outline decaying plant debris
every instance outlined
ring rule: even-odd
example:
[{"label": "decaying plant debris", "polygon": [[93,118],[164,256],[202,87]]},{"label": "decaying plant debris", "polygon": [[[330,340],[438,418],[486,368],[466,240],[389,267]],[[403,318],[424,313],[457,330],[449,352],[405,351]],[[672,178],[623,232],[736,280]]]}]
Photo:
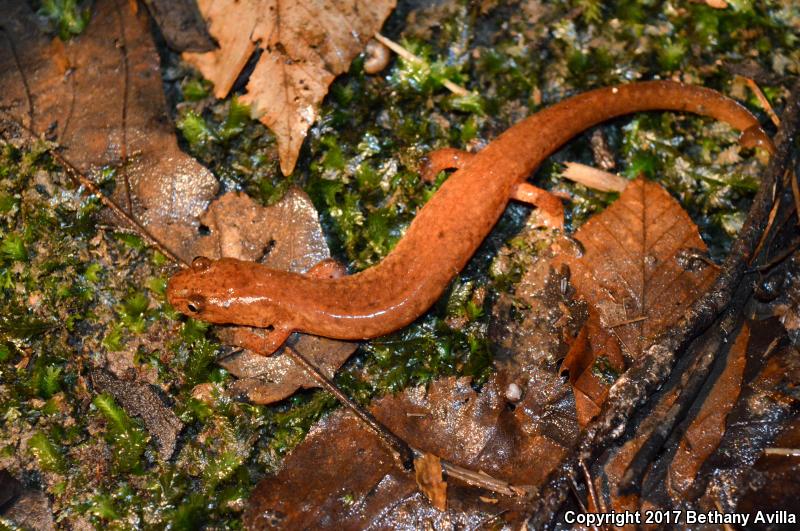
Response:
[{"label": "decaying plant debris", "polygon": [[[800,18],[794,3],[738,2],[717,10],[702,3],[498,2],[400,3],[382,31],[411,49],[423,62],[395,58],[379,76],[365,75],[362,56],[333,85],[303,146],[293,178],[281,176],[277,143],[236,96],[217,103],[209,84],[164,46],[146,11],[122,0],[92,3],[44,2],[37,16],[26,2],[0,5],[15,16],[0,22],[0,466],[0,516],[3,525],[165,527],[364,526],[540,527],[562,523],[564,511],[686,507],[719,511],[798,510],[792,453],[797,446],[797,344],[800,327],[800,260],[797,256],[797,94],[788,92],[800,70],[796,44]],[[622,375],[597,356],[564,366],[609,382],[608,398],[594,402],[600,413],[584,430],[576,410],[573,387],[559,370],[592,318],[592,300],[582,300],[579,272],[551,265],[556,254],[580,254],[580,244],[537,228],[525,207],[513,206],[441,302],[409,329],[362,344],[333,379],[348,396],[401,438],[378,437],[345,409],[328,414],[337,401],[324,391],[302,391],[277,405],[262,406],[318,381],[283,356],[265,361],[223,345],[229,332],[176,316],[163,297],[171,251],[184,262],[196,254],[241,256],[303,271],[330,253],[356,271],[375,263],[390,250],[417,209],[437,188],[417,179],[418,160],[434,146],[479,149],[515,121],[578,90],[655,75],[708,85],[732,94],[768,119],[748,87],[761,86],[782,124],[775,138],[780,149],[765,171],[729,130],[701,119],[655,114],[620,120],[588,133],[555,157],[659,181],[686,208],[710,248],[675,263],[708,274],[725,255],[717,280],[678,324],[663,330]],[[533,178],[573,198],[566,205],[572,230],[617,198],[558,179],[563,167],[554,161]],[[450,474],[426,495],[394,452],[436,454]],[[300,336],[291,342],[332,376],[357,346]],[[107,196],[106,204],[85,193],[71,180],[78,175]],[[473,90],[465,97],[443,91],[445,79]],[[164,252],[149,250],[141,227],[150,231]],[[179,47],[180,35],[164,26],[167,43]],[[648,327],[631,312],[628,325]],[[193,41],[204,48],[202,27]],[[145,2],[154,14],[161,2]]]}]

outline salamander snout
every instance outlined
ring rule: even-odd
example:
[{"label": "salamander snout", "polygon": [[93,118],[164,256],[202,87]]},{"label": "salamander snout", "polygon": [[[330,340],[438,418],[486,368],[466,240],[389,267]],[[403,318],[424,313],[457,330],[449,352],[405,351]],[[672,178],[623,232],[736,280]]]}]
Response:
[{"label": "salamander snout", "polygon": [[201,292],[203,273],[207,272],[212,266],[212,260],[205,257],[197,257],[192,262],[191,266],[173,275],[168,282],[166,293],[169,303],[180,312],[193,317],[200,317],[207,305],[207,299]]}]

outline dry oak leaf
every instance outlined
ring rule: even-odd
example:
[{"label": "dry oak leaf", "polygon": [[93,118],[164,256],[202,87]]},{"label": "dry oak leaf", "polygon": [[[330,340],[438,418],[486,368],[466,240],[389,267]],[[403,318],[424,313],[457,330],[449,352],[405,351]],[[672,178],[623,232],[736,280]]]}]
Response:
[{"label": "dry oak leaf", "polygon": [[575,389],[578,410],[583,412],[581,421],[584,425],[599,409],[607,393],[599,391],[598,384],[607,389],[609,383],[600,381],[604,368],[618,372],[622,363],[628,364],[637,359],[655,337],[677,321],[694,301],[712,284],[718,274],[718,267],[703,259],[706,248],[694,223],[676,200],[658,184],[639,178],[628,185],[618,200],[603,212],[591,218],[576,232],[575,237],[585,248],[580,258],[565,252],[554,260],[555,265],[567,264],[571,272],[571,280],[578,296],[588,302],[591,311],[586,344],[595,363],[588,363],[584,356],[574,352],[565,362]]},{"label": "dry oak leaf", "polygon": [[352,60],[378,31],[396,4],[395,0],[301,0],[295,1],[265,0],[198,0],[198,7],[208,23],[209,31],[219,44],[219,50],[200,54],[187,52],[182,56],[215,85],[215,97],[225,97],[249,59],[258,50],[261,55],[249,79],[242,101],[250,105],[253,112],[277,137],[281,169],[285,176],[291,174],[307,131],[317,118],[318,108],[334,78],[348,69]]}]

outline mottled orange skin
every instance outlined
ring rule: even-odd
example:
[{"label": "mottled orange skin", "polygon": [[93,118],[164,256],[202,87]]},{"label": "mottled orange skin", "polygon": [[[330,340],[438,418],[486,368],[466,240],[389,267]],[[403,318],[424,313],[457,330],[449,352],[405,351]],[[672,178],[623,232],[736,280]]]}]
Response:
[{"label": "mottled orange skin", "polygon": [[432,306],[477,249],[502,214],[514,192],[547,157],[580,132],[612,118],[634,112],[656,110],[686,111],[713,117],[747,133],[746,141],[772,150],[772,144],[754,116],[739,104],[713,90],[666,81],[649,81],[593,90],[567,99],[529,117],[504,132],[479,153],[467,158],[420,211],[392,252],[378,264],[355,275],[325,278],[270,269],[260,264],[232,259],[205,260],[172,276],[167,291],[169,302],[181,312],[209,322],[274,328],[273,341],[261,344],[263,355],[278,347],[291,331],[299,331],[337,339],[358,340],[384,335],[406,326]]}]

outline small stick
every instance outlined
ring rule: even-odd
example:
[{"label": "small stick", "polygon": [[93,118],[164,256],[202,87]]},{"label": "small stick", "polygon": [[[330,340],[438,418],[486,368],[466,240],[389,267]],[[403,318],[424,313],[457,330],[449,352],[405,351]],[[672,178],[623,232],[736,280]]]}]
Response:
[{"label": "small stick", "polygon": [[111,198],[102,192],[98,186],[83,174],[65,158],[61,154],[54,150],[50,150],[51,156],[61,165],[65,168],[66,172],[74,181],[82,186],[99,199],[102,203],[125,221],[130,224],[154,247],[172,261],[184,267],[190,265],[174,253],[162,242],[149,232],[138,220],[128,213]]},{"label": "small stick", "polygon": [[752,265],[752,263],[760,254],[762,247],[766,242],[781,203],[779,199],[776,199],[769,213],[766,226],[761,236],[755,249],[749,258],[748,265]]},{"label": "small stick", "polygon": [[571,162],[565,162],[566,169],[562,172],[562,176],[573,181],[593,189],[599,190],[605,192],[622,192],[628,184],[628,181],[618,175],[590,166],[579,163]]},{"label": "small stick", "polygon": [[[470,485],[482,488],[498,494],[514,497],[521,497],[527,495],[528,491],[526,488],[512,485],[503,480],[497,479],[482,472],[476,472],[471,470],[449,462],[445,460],[441,460],[442,468],[447,475],[452,478],[458,479]],[[415,450],[415,452],[422,453]]]},{"label": "small stick", "polygon": [[589,499],[592,500],[595,506],[595,510],[601,512],[607,512],[604,501],[600,498],[597,495],[590,473],[583,460],[579,460],[579,465],[582,470],[587,487]]},{"label": "small stick", "polygon": [[120,50],[123,74],[123,88],[121,118],[121,134],[122,138],[120,144],[121,172],[125,188],[125,196],[129,214],[133,215],[133,211],[132,192],[127,169],[128,163],[127,118],[129,94],[129,84],[130,78],[129,73],[128,54],[125,33],[124,19],[118,3],[115,2],[114,6],[119,25],[118,35],[119,39],[116,47]]},{"label": "small stick", "polygon": [[800,448],[790,448],[774,447],[766,448],[763,452],[767,455],[776,455],[790,457],[800,457]]},{"label": "small stick", "polygon": [[747,272],[763,272],[771,269],[785,260],[800,248],[800,238],[795,238],[785,247],[781,253],[771,259],[766,263]]},{"label": "small stick", "polygon": [[[725,512],[719,500],[715,498],[714,503],[717,510],[719,514],[724,514]],[[726,531],[735,531],[735,529],[730,525],[726,523],[723,523],[723,529]]]},{"label": "small stick", "polygon": [[574,477],[570,476],[569,478],[569,485],[572,492],[580,508],[584,514],[589,513],[585,503],[583,501],[580,496]]},{"label": "small stick", "polygon": [[[412,53],[394,41],[391,40],[379,33],[374,36],[375,39],[393,51],[402,58],[418,64],[426,64],[425,60]],[[464,88],[448,80],[445,80],[441,83],[449,90],[459,96],[467,96],[471,93]]]},{"label": "small stick", "polygon": [[608,328],[614,328],[647,320],[650,317],[646,316],[638,317],[626,320],[613,324],[609,325]]},{"label": "small stick", "polygon": [[798,179],[796,174],[794,170],[792,170],[790,175],[791,187],[795,204],[795,211],[798,218],[798,224],[800,224],[800,189],[798,185]]},{"label": "small stick", "polygon": [[780,119],[777,115],[763,92],[754,80],[748,77],[743,77],[745,81],[758,100],[760,104],[775,126],[780,126]]},{"label": "small stick", "polygon": [[287,340],[283,351],[323,388],[354,413],[358,419],[376,433],[383,443],[394,451],[405,470],[412,470],[415,452],[408,444],[386,428],[371,414],[359,406],[345,394],[299,351],[295,347],[298,335],[294,335]]}]

